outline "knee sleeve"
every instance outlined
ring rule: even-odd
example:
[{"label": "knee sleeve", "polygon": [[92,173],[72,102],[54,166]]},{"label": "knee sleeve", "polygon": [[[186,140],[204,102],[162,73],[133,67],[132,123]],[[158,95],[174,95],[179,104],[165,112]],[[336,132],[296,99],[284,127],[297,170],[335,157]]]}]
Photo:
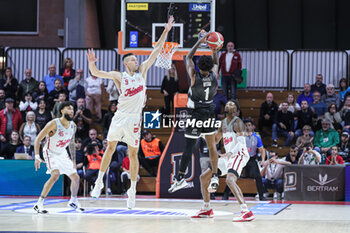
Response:
[{"label": "knee sleeve", "polygon": [[180,167],[180,172],[184,173],[186,170],[191,159],[192,154],[194,146],[195,146],[196,140],[197,139],[193,139],[187,138],[185,140],[185,146],[183,154],[181,158]]}]

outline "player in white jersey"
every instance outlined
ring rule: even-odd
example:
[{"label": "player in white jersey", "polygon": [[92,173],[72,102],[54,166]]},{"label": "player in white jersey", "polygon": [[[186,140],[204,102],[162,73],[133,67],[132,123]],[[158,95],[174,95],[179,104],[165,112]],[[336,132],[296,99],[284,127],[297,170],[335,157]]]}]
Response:
[{"label": "player in white jersey", "polygon": [[[65,174],[70,178],[71,182],[70,191],[71,189],[71,198],[68,204],[68,206],[79,211],[84,211],[77,199],[77,195],[79,187],[79,176],[76,169],[76,159],[75,138],[76,126],[73,121],[74,109],[72,102],[65,102],[60,104],[60,112],[62,113],[62,117],[51,120],[40,132],[36,138],[34,143],[35,157],[35,170],[40,169],[40,163],[44,162],[40,157],[39,153],[40,147],[40,142],[46,137],[43,149],[43,155],[46,165],[48,174],[51,174],[51,176],[44,186],[39,199],[34,208],[38,213],[47,213],[43,206],[44,200],[55,183],[61,174]],[[66,149],[69,146],[71,157],[70,159]]]},{"label": "player in white jersey", "polygon": [[[226,154],[221,155],[218,161],[218,165],[219,175],[226,175],[226,183],[234,194],[241,207],[241,214],[233,219],[232,221],[237,222],[251,221],[255,218],[252,212],[248,210],[241,190],[237,184],[237,180],[250,157],[246,146],[245,135],[246,130],[245,125],[241,119],[236,116],[239,107],[237,103],[233,101],[228,101],[225,107],[225,112],[227,113],[227,117],[222,122],[221,127],[215,136],[216,144],[223,138],[223,141],[226,152]],[[200,176],[202,195],[204,200],[204,204],[201,210],[191,218],[202,218],[213,217],[213,211],[210,205],[210,194],[207,189],[212,176],[212,172],[210,168]]]},{"label": "player in white jersey", "polygon": [[168,34],[174,23],[174,17],[170,16],[167,24],[165,24],[163,32],[148,59],[139,66],[136,56],[130,53],[123,56],[123,62],[127,70],[122,73],[115,71],[107,72],[98,70],[95,64],[97,60],[92,49],[87,52],[90,70],[93,75],[101,78],[112,79],[121,93],[118,102],[118,109],[113,118],[107,136],[108,145],[104,154],[98,176],[94,188],[91,193],[91,196],[97,198],[100,196],[103,186],[103,177],[110,163],[112,155],[115,151],[118,141],[122,141],[128,144],[130,164],[130,170],[131,184],[127,193],[128,197],[127,202],[127,207],[131,209],[135,206],[136,185],[139,166],[138,156],[138,152],[141,127],[141,115],[146,99],[146,85],[147,72],[154,62],[161,51]]}]

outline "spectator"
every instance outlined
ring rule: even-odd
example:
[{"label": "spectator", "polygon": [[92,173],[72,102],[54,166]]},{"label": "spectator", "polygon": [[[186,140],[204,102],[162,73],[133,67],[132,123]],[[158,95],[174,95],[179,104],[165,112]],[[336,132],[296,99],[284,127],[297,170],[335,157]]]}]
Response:
[{"label": "spectator", "polygon": [[84,152],[82,148],[82,142],[81,138],[75,138],[76,156],[76,164],[77,172],[80,178],[83,178],[84,176],[84,171],[83,169],[84,165],[87,165],[87,159],[84,154]]},{"label": "spectator", "polygon": [[114,102],[117,105],[119,97],[120,94],[118,89],[116,85],[113,80],[109,80],[108,83],[107,89],[106,90],[109,95],[109,100],[110,102]]},{"label": "spectator", "polygon": [[298,164],[299,158],[300,156],[298,154],[298,147],[296,145],[292,145],[291,147],[290,145],[290,150],[288,154],[286,156],[285,161],[290,162],[292,164]]},{"label": "spectator", "polygon": [[278,147],[277,140],[277,135],[281,135],[286,138],[286,140],[284,144],[284,146],[289,146],[294,137],[293,127],[294,125],[294,119],[293,115],[289,110],[288,112],[288,107],[289,107],[287,102],[283,102],[282,105],[282,109],[277,112],[274,123],[272,127],[272,138],[273,142],[272,146],[274,147]]},{"label": "spectator", "polygon": [[316,80],[315,84],[311,85],[311,92],[313,93],[314,91],[318,91],[321,95],[322,97],[325,93],[326,95],[326,86],[327,85],[323,84],[323,78],[322,74],[317,74],[316,76]]},{"label": "spectator", "polygon": [[28,155],[28,157],[29,157],[34,160],[35,159],[34,154],[34,147],[35,146],[31,145],[31,141],[32,141],[30,136],[24,136],[23,141],[23,145],[18,146],[15,153],[24,153]]},{"label": "spectator", "polygon": [[[122,189],[122,195],[126,195],[125,194],[127,190],[128,181],[130,180],[130,166],[129,153],[129,149],[128,151],[127,149],[125,158],[123,159],[122,166],[122,171],[123,171],[121,175]],[[138,182],[140,178],[138,174],[137,177],[137,182]]]},{"label": "spectator", "polygon": [[36,123],[40,126],[40,129],[43,129],[46,124],[52,119],[51,111],[47,110],[46,107],[46,103],[44,99],[40,99],[38,102],[38,107],[36,111],[35,112]]},{"label": "spectator", "polygon": [[6,67],[5,70],[5,74],[4,78],[1,78],[0,81],[0,88],[5,90],[5,94],[6,98],[11,98],[15,100],[16,100],[16,95],[18,88],[18,83],[17,79],[13,76],[12,72],[12,68],[8,67]]},{"label": "spectator", "polygon": [[261,104],[259,119],[259,131],[261,136],[263,137],[263,127],[266,126],[272,126],[274,122],[275,116],[278,110],[278,106],[273,100],[273,95],[270,91],[266,96],[266,101]]},{"label": "spectator", "polygon": [[254,131],[255,126],[252,120],[248,119],[244,121],[247,130],[246,143],[250,158],[245,167],[245,176],[247,177],[251,177],[251,173],[255,181],[258,192],[259,199],[262,200],[266,200],[266,199],[263,195],[263,187],[262,180],[259,168],[257,162],[257,150],[259,150],[260,155],[261,153],[261,158],[264,163],[265,159],[265,150],[260,137]]},{"label": "spectator", "polygon": [[[317,119],[317,115],[309,108],[308,102],[305,100],[304,99],[301,103],[301,110],[296,112],[295,116],[297,119],[297,125],[295,133],[295,136],[298,137],[302,135],[302,128],[306,125],[312,126],[313,124],[313,119]],[[314,133],[311,129],[310,134],[311,137],[315,136],[314,135]]]},{"label": "spectator", "polygon": [[116,112],[116,103],[111,101],[108,107],[108,112],[105,114],[104,114],[102,123],[103,133],[105,137],[107,136],[109,128],[110,125],[115,112]]},{"label": "spectator", "polygon": [[35,146],[34,145],[34,142],[38,133],[39,133],[41,129],[39,125],[36,123],[35,122],[35,114],[33,111],[29,111],[26,115],[26,122],[23,123],[20,128],[19,134],[22,141],[23,141],[25,136],[27,136],[31,137],[31,145]]},{"label": "spectator", "polygon": [[139,155],[139,159],[140,163],[148,172],[152,177],[156,177],[156,173],[158,169],[159,161],[159,160],[164,149],[164,145],[162,143],[159,138],[153,137],[152,133],[150,131],[146,130],[142,133],[143,137],[143,138],[140,143]]},{"label": "spectator", "polygon": [[322,129],[316,132],[314,140],[314,146],[320,148],[320,152],[326,156],[329,154],[326,154],[331,152],[330,150],[332,146],[336,146],[339,142],[339,134],[334,129],[330,128],[330,126],[331,122],[327,119],[326,118],[322,120]]},{"label": "spectator", "polygon": [[48,71],[49,69],[49,74],[45,76],[44,75],[43,81],[45,82],[48,92],[49,93],[55,89],[55,80],[57,79],[61,80],[61,85],[63,85],[63,78],[60,76],[56,74],[56,65],[53,64],[49,66]]},{"label": "spectator", "polygon": [[322,100],[327,106],[328,107],[331,103],[335,103],[338,109],[340,106],[340,98],[338,94],[336,93],[335,92],[335,88],[333,84],[328,84],[326,88],[326,94],[324,95],[322,95]]},{"label": "spectator", "polygon": [[118,142],[117,148],[112,157],[112,161],[110,165],[110,171],[111,181],[115,183],[117,187],[116,186],[117,190],[118,193],[122,193],[122,186],[120,177],[121,177],[122,170],[122,166],[123,160],[126,156],[126,152],[128,148],[126,144],[122,142]]},{"label": "spectator", "polygon": [[87,170],[85,174],[85,180],[87,180],[90,185],[94,184],[95,181],[98,175],[98,174],[101,164],[103,153],[102,149],[100,152],[98,145],[96,141],[91,141],[91,142],[87,147],[86,155],[88,162],[88,166]]},{"label": "spectator", "polygon": [[3,110],[5,107],[5,100],[6,98],[4,89],[0,89],[0,110]]},{"label": "spectator", "polygon": [[102,120],[101,108],[101,104],[102,98],[101,100],[102,93],[103,81],[102,79],[95,76],[91,76],[86,79],[85,85],[86,95],[86,105],[88,109],[89,109],[91,113],[94,113],[97,118],[96,121],[98,121]]},{"label": "spectator", "polygon": [[71,58],[65,58],[64,63],[63,62],[64,67],[60,69],[59,73],[61,77],[62,76],[64,84],[63,82],[63,84],[65,88],[67,88],[69,83],[71,79],[74,79],[75,75],[75,70],[73,68],[73,64],[74,64]]},{"label": "spectator", "polygon": [[303,147],[303,152],[299,159],[298,164],[309,165],[318,165],[321,161],[321,156],[319,152],[313,149],[313,148],[312,144],[306,144],[304,148]]},{"label": "spectator", "polygon": [[60,91],[58,95],[58,100],[55,104],[52,111],[53,117],[54,118],[59,118],[61,117],[61,113],[60,108],[61,103],[65,102],[67,97],[66,94],[66,92],[62,91]]},{"label": "spectator", "polygon": [[20,82],[18,92],[18,99],[22,101],[25,97],[25,93],[29,93],[27,92],[33,93],[36,91],[37,91],[39,83],[37,80],[32,77],[32,70],[30,69],[26,69],[25,72],[25,79]]},{"label": "spectator", "polygon": [[17,131],[13,130],[10,135],[9,142],[4,145],[1,150],[1,156],[2,156],[6,159],[13,159],[14,154],[16,151],[17,147],[21,145],[21,141],[19,139],[19,135]]},{"label": "spectator", "polygon": [[[240,54],[236,51],[234,51],[234,43],[232,42],[228,42],[226,47],[227,51],[222,53],[219,59],[219,70],[221,70],[222,78],[222,88],[228,100],[235,100],[236,96],[237,82],[234,80],[233,75],[236,74],[241,71],[242,67],[242,62]],[[231,92],[231,96],[229,96],[229,88]]]},{"label": "spectator", "polygon": [[332,146],[331,151],[331,155],[326,158],[326,165],[340,165],[344,164],[343,158],[339,155],[338,154],[338,147],[336,146]]},{"label": "spectator", "polygon": [[[297,111],[301,110],[301,107],[300,106],[296,101],[294,94],[290,93],[289,93],[286,100],[288,104],[288,111],[289,111],[294,114]],[[282,102],[279,106],[279,109],[283,108],[282,107]]]},{"label": "spectator", "polygon": [[346,97],[347,93],[350,93],[350,85],[349,87],[346,79],[347,78],[341,78],[339,82],[339,86],[340,90],[339,91],[339,95],[341,103],[341,107],[343,104],[345,99],[345,95]]},{"label": "spectator", "polygon": [[68,96],[68,94],[64,88],[62,86],[60,79],[56,79],[54,83],[55,87],[55,89],[50,92],[49,93],[47,103],[48,101],[48,106],[54,106],[56,102],[58,102],[59,101],[58,96],[59,98],[59,93],[64,92],[66,93],[66,96]]},{"label": "spectator", "polygon": [[342,157],[345,162],[350,162],[350,150],[349,135],[350,135],[347,131],[343,131],[341,135],[340,142],[337,146],[338,146],[338,154]]},{"label": "spectator", "polygon": [[307,84],[304,84],[304,89],[303,93],[300,94],[297,99],[297,103],[301,106],[301,102],[304,100],[306,100],[310,105],[313,101],[313,93],[311,93],[311,88],[309,83],[305,83]]},{"label": "spectator", "polygon": [[30,111],[34,111],[36,110],[38,106],[37,102],[33,101],[33,98],[31,93],[29,92],[25,94],[25,98],[24,101],[20,101],[19,108],[20,112],[21,110],[22,118],[24,118],[27,112]]},{"label": "spectator", "polygon": [[47,101],[48,97],[48,91],[46,87],[46,83],[44,81],[40,81],[42,82],[39,82],[38,90],[37,91],[33,93],[33,97],[36,102],[40,101],[39,100],[39,99],[43,99],[43,100]]},{"label": "spectator", "polygon": [[178,82],[178,78],[175,66],[175,64],[172,64],[171,68],[169,69],[167,74],[162,81],[161,92],[164,96],[165,108],[164,114],[170,114],[172,109],[173,109],[173,101],[174,97],[179,91]]},{"label": "spectator", "polygon": [[220,93],[217,90],[216,93],[213,99],[213,101],[215,105],[215,116],[217,120],[222,120],[226,117],[225,116],[223,112],[225,106],[227,102],[226,96],[225,95]]},{"label": "spectator", "polygon": [[331,123],[331,128],[332,128],[338,131],[338,129],[341,133],[342,129],[342,124],[341,126],[342,119],[337,107],[335,103],[331,103],[328,107],[328,112],[325,113],[325,118],[329,119]]},{"label": "spectator", "polygon": [[313,140],[313,137],[310,136],[311,128],[309,125],[304,125],[302,129],[303,133],[303,135],[299,136],[296,141],[296,145],[299,151],[302,150],[303,150],[304,146],[305,148],[307,144],[312,144]]},{"label": "spectator", "polygon": [[313,102],[310,104],[309,105],[313,111],[317,116],[318,118],[322,118],[327,111],[327,107],[329,107],[322,101],[321,100],[321,96],[319,92],[317,91],[316,90],[313,94]]},{"label": "spectator", "polygon": [[0,113],[0,141],[5,142],[9,137],[13,130],[14,131],[18,131],[23,121],[23,119],[19,110],[14,108],[14,99],[10,98],[6,98],[5,109],[1,110]]},{"label": "spectator", "polygon": [[89,145],[91,142],[96,141],[100,150],[102,147],[102,141],[98,138],[97,137],[97,130],[92,128],[91,130],[90,128],[88,135],[89,137],[83,140],[82,145],[83,150],[86,151],[87,145]]},{"label": "spectator", "polygon": [[267,193],[267,189],[273,189],[275,190],[273,198],[276,199],[282,199],[284,195],[282,195],[283,191],[283,169],[285,165],[291,164],[291,162],[289,162],[283,159],[279,159],[277,153],[274,151],[270,151],[269,156],[270,154],[270,159],[264,162],[263,164],[263,168],[261,171],[261,175],[265,177],[262,180],[264,188],[265,193]]},{"label": "spectator", "polygon": [[343,124],[343,129],[348,131],[349,133],[350,129],[350,96],[346,96],[345,99],[344,105],[340,112],[341,118],[342,116]]},{"label": "spectator", "polygon": [[74,122],[76,123],[77,127],[76,137],[79,137],[83,139],[83,140],[87,137],[90,126],[90,125],[92,122],[91,116],[91,112],[87,109],[85,107],[85,99],[83,98],[79,98],[77,101],[77,109],[73,118]]},{"label": "spectator", "polygon": [[[69,100],[73,102],[76,102],[77,99],[82,97],[85,98],[85,83],[83,75],[84,74],[82,69],[77,69],[75,77],[69,81],[68,87],[69,95]],[[112,81],[111,79],[110,81]]]}]

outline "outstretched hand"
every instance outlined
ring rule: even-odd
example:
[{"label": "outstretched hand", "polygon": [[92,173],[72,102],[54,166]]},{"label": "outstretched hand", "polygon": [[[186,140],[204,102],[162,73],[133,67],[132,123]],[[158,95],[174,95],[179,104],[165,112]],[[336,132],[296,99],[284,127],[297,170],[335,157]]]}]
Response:
[{"label": "outstretched hand", "polygon": [[167,24],[165,24],[165,31],[168,32],[169,32],[174,24],[174,17],[172,16],[170,16]]},{"label": "outstretched hand", "polygon": [[89,63],[90,62],[94,62],[93,63],[97,61],[99,59],[97,58],[96,58],[94,53],[93,48],[89,49],[88,48],[88,52],[86,54],[88,58]]}]

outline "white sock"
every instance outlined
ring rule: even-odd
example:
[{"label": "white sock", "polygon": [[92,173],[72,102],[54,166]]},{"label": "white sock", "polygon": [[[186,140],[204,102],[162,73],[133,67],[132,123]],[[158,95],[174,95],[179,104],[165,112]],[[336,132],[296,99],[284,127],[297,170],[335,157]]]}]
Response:
[{"label": "white sock", "polygon": [[248,211],[247,205],[245,204],[241,204],[240,206],[241,208],[242,213],[243,212]]},{"label": "white sock", "polygon": [[131,181],[130,189],[134,191],[136,191],[136,185],[137,181]]},{"label": "white sock", "polygon": [[71,196],[71,200],[69,201],[73,202],[77,202],[77,197],[75,197]]},{"label": "white sock", "polygon": [[211,209],[210,202],[204,202],[203,205],[203,210],[210,210]]},{"label": "white sock", "polygon": [[105,172],[101,171],[99,171],[97,180],[95,181],[98,182],[102,182],[103,184],[103,179]]},{"label": "white sock", "polygon": [[40,196],[38,200],[38,203],[44,203],[44,199],[46,199]]}]

